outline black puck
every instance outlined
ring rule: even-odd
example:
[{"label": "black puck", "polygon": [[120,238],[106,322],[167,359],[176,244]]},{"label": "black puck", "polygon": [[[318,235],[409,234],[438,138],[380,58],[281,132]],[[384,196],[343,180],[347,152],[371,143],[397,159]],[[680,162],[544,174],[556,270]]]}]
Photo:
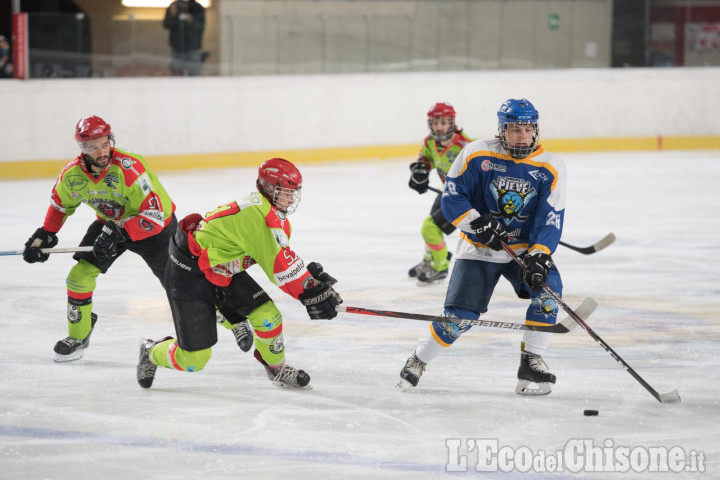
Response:
[{"label": "black puck", "polygon": [[599,413],[598,410],[584,410],[583,413],[584,416],[598,416]]}]

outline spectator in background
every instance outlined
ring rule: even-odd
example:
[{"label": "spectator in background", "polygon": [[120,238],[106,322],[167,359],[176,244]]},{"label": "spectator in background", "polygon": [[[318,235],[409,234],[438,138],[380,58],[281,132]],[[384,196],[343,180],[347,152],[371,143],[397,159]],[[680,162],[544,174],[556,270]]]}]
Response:
[{"label": "spectator in background", "polygon": [[10,58],[10,46],[5,36],[0,35],[0,78],[13,78],[13,65]]},{"label": "spectator in background", "polygon": [[163,23],[164,28],[170,30],[169,42],[172,49],[172,60],[170,66],[173,75],[180,76],[187,75],[194,76],[199,75],[202,65],[202,37],[205,25],[205,8],[194,0],[176,0],[167,8]]}]

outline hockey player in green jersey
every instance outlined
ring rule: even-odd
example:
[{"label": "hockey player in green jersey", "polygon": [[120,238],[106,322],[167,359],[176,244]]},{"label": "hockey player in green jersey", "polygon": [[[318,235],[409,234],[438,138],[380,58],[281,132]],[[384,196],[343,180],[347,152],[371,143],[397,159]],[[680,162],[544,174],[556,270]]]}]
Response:
[{"label": "hockey player in green jersey", "polygon": [[92,116],[80,120],[76,126],[75,138],[81,149],[81,154],[63,168],[51,193],[51,202],[42,227],[38,228],[25,245],[23,256],[28,263],[45,262],[50,255],[42,253],[40,249],[56,246],[58,240],[56,235],[67,218],[72,215],[80,204],[85,203],[95,211],[97,218],[89,227],[79,246],[93,246],[93,252],[77,252],[74,257],[77,262],[67,277],[68,302],[67,307],[68,337],[57,342],[54,348],[56,363],[80,359],[88,345],[97,317],[92,311],[92,298],[98,275],[106,272],[122,253],[128,250],[140,255],[163,285],[168,244],[177,224],[174,214],[175,206],[165,190],[142,156],[114,147],[114,135],[109,124],[99,117]]},{"label": "hockey player in green jersey", "polygon": [[[425,139],[417,160],[410,165],[411,175],[409,186],[420,194],[427,192],[429,184],[429,172],[435,168],[443,184],[454,160],[465,145],[472,141],[455,124],[456,112],[450,103],[435,103],[427,113],[427,122],[431,133]],[[417,279],[419,284],[429,284],[444,279],[448,274],[450,257],[444,238],[455,230],[455,226],[446,220],[441,211],[441,194],[437,194],[430,211],[430,215],[423,222],[421,232],[425,245],[424,259],[408,271],[409,277]]]},{"label": "hockey player in green jersey", "polygon": [[302,177],[298,169],[286,159],[274,158],[260,164],[256,186],[258,191],[219,207],[205,216],[191,214],[184,218],[171,241],[166,281],[176,334],[159,341],[145,340],[141,342],[137,378],[141,387],[150,389],[158,366],[189,372],[197,372],[204,368],[211,356],[211,347],[217,342],[216,309],[233,325],[248,320],[254,329],[255,357],[265,368],[268,378],[277,385],[303,388],[309,384],[309,374],[285,364],[282,315],[269,296],[245,270],[257,263],[270,280],[282,290],[305,305],[311,319],[333,319],[336,315],[335,307],[343,301],[332,287],[336,281],[316,263],[307,264],[288,246],[292,228],[286,216],[295,211],[300,200]]}]

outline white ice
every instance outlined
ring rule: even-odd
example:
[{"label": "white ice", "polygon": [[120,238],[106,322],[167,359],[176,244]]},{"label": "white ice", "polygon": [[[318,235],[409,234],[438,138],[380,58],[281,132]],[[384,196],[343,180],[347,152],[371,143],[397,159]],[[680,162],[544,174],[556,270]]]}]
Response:
[{"label": "white ice", "polygon": [[[53,363],[53,343],[66,336],[64,279],[73,262],[70,254],[56,254],[43,264],[27,265],[19,255],[0,258],[0,333],[0,479],[36,479],[397,478],[438,478],[459,465],[478,478],[519,478],[522,472],[475,473],[478,456],[471,439],[497,441],[498,446],[551,455],[576,438],[637,451],[657,446],[704,458],[705,473],[683,472],[679,474],[564,472],[537,474],[534,478],[720,478],[720,407],[718,403],[718,361],[720,350],[720,219],[717,188],[720,183],[720,152],[716,151],[564,154],[569,173],[567,212],[563,241],[588,246],[613,231],[618,240],[606,250],[587,256],[560,247],[554,256],[563,276],[566,302],[575,306],[587,295],[596,298],[600,306],[587,323],[659,393],[680,390],[681,405],[661,405],[582,329],[554,337],[546,359],[559,381],[548,397],[524,397],[514,394],[521,333],[474,328],[429,366],[418,387],[405,393],[395,388],[400,370],[427,324],[420,321],[342,314],[332,321],[310,321],[303,307],[269,283],[257,266],[250,270],[283,311],[287,362],[311,374],[313,391],[293,391],[273,387],[252,355],[240,352],[229,331],[223,331],[205,370],[192,374],[159,368],[153,388],[143,391],[134,378],[140,337],[158,338],[175,333],[164,292],[139,257],[127,252],[99,282],[93,299],[99,319],[84,359],[64,364]],[[399,160],[301,166],[305,180],[300,208],[293,217],[292,247],[307,261],[318,261],[338,280],[337,289],[349,306],[434,314],[441,313],[446,284],[422,288],[406,278],[407,269],[420,260],[423,246],[419,230],[432,202],[431,194],[420,196],[407,187],[409,158]],[[159,174],[176,204],[178,216],[210,210],[254,188],[255,168]],[[19,249],[44,219],[53,179],[0,183],[0,250]],[[520,323],[526,307],[501,280],[485,318]],[[89,208],[81,207],[60,231],[60,246],[75,246],[93,217]],[[599,417],[583,417],[583,409],[598,409]],[[453,248],[459,237],[454,233],[447,241]]]}]

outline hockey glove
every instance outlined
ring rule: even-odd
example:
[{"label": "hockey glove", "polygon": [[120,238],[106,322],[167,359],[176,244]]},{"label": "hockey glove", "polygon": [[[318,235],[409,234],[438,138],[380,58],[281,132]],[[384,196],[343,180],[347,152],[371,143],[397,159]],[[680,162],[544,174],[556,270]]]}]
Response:
[{"label": "hockey glove", "polygon": [[309,315],[312,320],[323,319],[329,320],[338,315],[335,308],[342,300],[340,296],[334,290],[330,284],[323,282],[319,283],[315,283],[313,287],[300,294],[298,298],[306,308]]},{"label": "hockey glove", "polygon": [[100,234],[95,239],[93,247],[93,252],[96,258],[102,262],[106,262],[111,260],[118,255],[117,248],[118,244],[124,242],[126,239],[126,235],[123,229],[112,221],[108,221],[103,227]]},{"label": "hockey glove", "polygon": [[316,279],[320,282],[324,282],[331,286],[336,284],[337,280],[326,272],[324,272],[322,265],[316,262],[313,262],[307,265],[307,269],[315,279]]},{"label": "hockey glove", "polygon": [[427,164],[423,162],[415,162],[410,165],[410,169],[412,173],[409,183],[409,187],[415,190],[420,194],[424,194],[428,190],[429,182],[429,169]]},{"label": "hockey glove", "polygon": [[40,248],[51,248],[58,244],[58,239],[55,233],[49,232],[40,227],[34,233],[25,244],[25,248],[23,252],[23,259],[29,263],[44,262],[49,259],[49,254],[40,252]]},{"label": "hockey glove", "polygon": [[522,282],[529,286],[532,292],[534,292],[542,289],[547,277],[548,272],[552,266],[552,260],[550,256],[544,253],[538,253],[534,254],[528,255],[523,259],[524,265],[520,273]]},{"label": "hockey glove", "polygon": [[485,213],[470,223],[471,230],[478,238],[481,243],[494,250],[498,251],[502,249],[501,242],[508,242],[508,234],[503,228],[501,224],[488,213]]}]

